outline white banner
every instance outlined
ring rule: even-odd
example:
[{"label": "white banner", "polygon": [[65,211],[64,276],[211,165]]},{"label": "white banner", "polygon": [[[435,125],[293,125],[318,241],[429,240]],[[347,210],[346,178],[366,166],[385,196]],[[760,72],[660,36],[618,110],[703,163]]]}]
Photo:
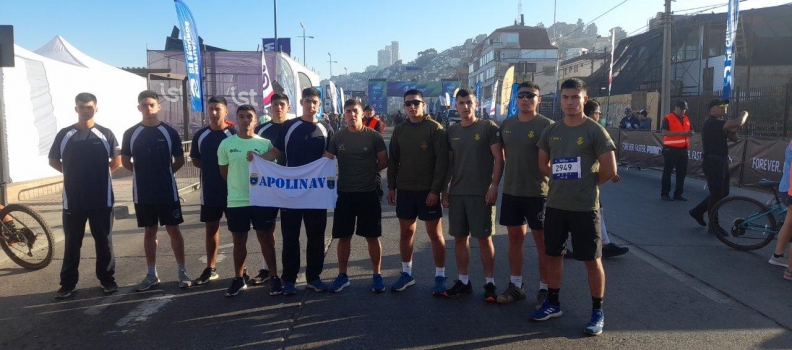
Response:
[{"label": "white banner", "polygon": [[253,161],[249,163],[250,179],[250,206],[256,206],[275,207],[293,209],[334,209],[337,196],[336,188],[337,184],[336,161],[325,157],[308,164],[297,167],[285,167],[265,160],[259,157],[254,157]]}]

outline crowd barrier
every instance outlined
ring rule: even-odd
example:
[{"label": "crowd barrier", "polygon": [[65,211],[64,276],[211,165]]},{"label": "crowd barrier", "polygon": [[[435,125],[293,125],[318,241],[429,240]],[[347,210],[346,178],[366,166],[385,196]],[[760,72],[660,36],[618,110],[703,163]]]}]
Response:
[{"label": "crowd barrier", "polygon": [[[732,185],[755,189],[762,189],[758,184],[761,179],[780,181],[783,170],[785,148],[789,146],[789,141],[785,140],[754,138],[745,138],[735,142],[729,142],[729,165]],[[660,133],[645,131],[631,131],[614,128],[606,128],[617,147],[617,158],[620,163],[662,170],[665,162],[662,153],[663,145],[663,138]],[[690,139],[690,144],[687,176],[704,179],[704,174],[702,168],[702,153],[703,149],[701,135],[695,133]]]},{"label": "crowd barrier", "polygon": [[184,141],[182,143],[185,159],[185,165],[175,173],[175,179],[176,177],[178,191],[181,192],[193,189],[197,189],[200,185],[200,169],[195,167],[192,163],[189,156],[191,144],[191,141]]}]

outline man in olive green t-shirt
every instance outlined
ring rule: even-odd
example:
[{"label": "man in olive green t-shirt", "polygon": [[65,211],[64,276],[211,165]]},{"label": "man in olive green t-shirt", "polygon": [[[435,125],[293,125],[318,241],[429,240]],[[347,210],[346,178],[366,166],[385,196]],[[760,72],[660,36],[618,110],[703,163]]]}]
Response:
[{"label": "man in olive green t-shirt", "polygon": [[468,89],[460,89],[456,95],[456,107],[461,117],[461,122],[450,127],[448,133],[449,144],[450,178],[449,196],[443,197],[443,206],[449,207],[450,234],[455,237],[455,251],[459,278],[455,283],[444,295],[450,297],[472,293],[472,287],[468,276],[469,254],[469,236],[478,239],[485,278],[485,302],[495,302],[497,297],[494,279],[494,248],[491,236],[495,233],[494,220],[498,188],[503,169],[503,157],[500,133],[495,122],[478,119],[474,113],[477,108],[476,95]]},{"label": "man in olive green t-shirt", "polygon": [[544,129],[554,122],[538,113],[536,109],[541,101],[539,86],[529,80],[518,85],[517,100],[519,115],[503,121],[500,128],[505,158],[504,183],[500,211],[500,224],[507,227],[509,244],[508,257],[510,272],[510,282],[508,287],[497,299],[498,303],[504,304],[523,299],[527,296],[522,284],[523,243],[529,227],[536,245],[538,256],[538,267],[540,280],[537,301],[540,306],[547,295],[546,273],[547,257],[544,246],[544,224],[545,206],[548,190],[548,178],[538,170],[538,148],[537,143]]},{"label": "man in olive green t-shirt", "polygon": [[531,320],[542,321],[562,315],[559,298],[562,275],[563,254],[567,238],[571,234],[575,258],[585,262],[592,299],[592,316],[584,330],[587,335],[600,335],[604,326],[602,303],[605,287],[605,277],[601,259],[601,238],[599,220],[598,185],[610,180],[616,175],[615,146],[605,129],[596,122],[586,117],[583,112],[584,104],[588,99],[585,82],[572,77],[561,84],[561,105],[564,115],[563,120],[546,128],[539,139],[539,170],[550,178],[545,217],[545,247],[548,258],[547,274],[548,296],[540,308],[532,313]]},{"label": "man in olive green t-shirt", "polygon": [[366,239],[373,272],[372,291],[383,292],[385,287],[381,274],[382,247],[379,238],[382,234],[381,219],[381,208],[378,191],[379,185],[376,180],[377,173],[387,166],[387,155],[384,140],[380,133],[363,125],[363,106],[359,101],[351,99],[344,103],[344,118],[348,127],[334,134],[328,145],[328,152],[338,159],[338,196],[333,217],[332,237],[338,239],[337,250],[339,265],[339,274],[328,289],[333,292],[340,292],[350,284],[347,274],[347,269],[351,248],[351,240],[353,233]]}]

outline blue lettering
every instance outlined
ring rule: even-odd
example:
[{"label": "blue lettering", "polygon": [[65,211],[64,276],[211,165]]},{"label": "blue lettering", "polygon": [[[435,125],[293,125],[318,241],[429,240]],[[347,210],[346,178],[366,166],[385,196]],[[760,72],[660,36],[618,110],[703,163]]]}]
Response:
[{"label": "blue lettering", "polygon": [[319,184],[319,188],[325,188],[325,179],[323,178],[316,178],[316,182],[317,180]]},{"label": "blue lettering", "polygon": [[316,178],[312,178],[310,183],[310,187],[308,188],[317,188],[317,182]]},{"label": "blue lettering", "polygon": [[305,189],[305,188],[309,188],[308,183],[308,179],[299,179],[300,188]]},{"label": "blue lettering", "polygon": [[276,183],[276,187],[281,188],[285,188],[283,187],[287,185],[287,182],[283,180],[285,179],[280,178],[276,178],[278,179],[275,179]]}]

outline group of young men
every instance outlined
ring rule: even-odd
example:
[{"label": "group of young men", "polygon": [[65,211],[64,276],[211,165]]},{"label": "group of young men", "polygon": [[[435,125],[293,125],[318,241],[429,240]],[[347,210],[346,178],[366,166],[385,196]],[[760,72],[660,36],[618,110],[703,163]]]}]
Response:
[{"label": "group of young men", "polygon": [[[156,268],[157,229],[164,224],[176,258],[179,288],[205,284],[219,277],[216,270],[220,221],[225,214],[234,242],[234,277],[225,295],[232,298],[249,285],[271,281],[270,295],[293,295],[300,266],[300,229],[304,221],[307,238],[306,289],[339,292],[351,284],[347,272],[353,233],[366,238],[372,266],[372,291],[386,291],[381,272],[382,247],[378,238],[382,235],[379,172],[388,167],[388,204],[395,205],[400,227],[400,254],[403,271],[390,289],[399,292],[415,284],[412,267],[413,243],[418,219],[424,222],[432,247],[435,269],[432,294],[449,298],[472,293],[473,289],[468,273],[471,235],[477,240],[484,273],[484,297],[487,302],[508,303],[526,298],[522,279],[523,243],[529,227],[537,247],[540,282],[532,320],[543,321],[562,315],[559,297],[564,253],[585,262],[594,310],[584,332],[598,336],[605,324],[602,308],[605,280],[601,259],[603,250],[598,185],[611,180],[618,181],[613,143],[604,128],[583,113],[587,98],[585,82],[573,78],[561,84],[561,107],[565,118],[556,124],[535,111],[540,99],[538,86],[530,82],[520,83],[517,97],[520,113],[500,125],[476,118],[477,96],[466,88],[455,95],[461,122],[446,129],[426,114],[422,92],[411,89],[404,94],[405,121],[395,125],[388,148],[380,132],[363,125],[364,108],[358,100],[347,100],[343,106],[346,128],[335,132],[326,121],[316,119],[321,93],[312,87],[302,90],[303,116],[288,121],[289,97],[278,93],[271,98],[272,121],[258,126],[255,108],[245,104],[236,110],[237,130],[226,123],[227,103],[221,96],[208,100],[209,125],[195,134],[190,152],[192,164],[201,169],[201,221],[205,223],[207,266],[196,280],[189,279],[184,262],[184,242],[178,225],[183,221],[174,173],[185,163],[179,133],[158,119],[159,103],[156,93],[146,90],[139,95],[138,108],[144,120],[126,131],[120,148],[111,131],[92,122],[97,100],[92,94],[79,94],[76,99],[79,122],[60,131],[49,155],[51,165],[64,173],[64,228],[67,240],[58,299],[70,296],[76,285],[81,241],[87,219],[97,243],[97,275],[106,293],[116,292],[111,238],[113,194],[109,174],[121,164],[133,172],[135,208],[139,227],[145,227],[144,242],[148,272],[136,289],[144,291],[160,283]],[[322,281],[327,210],[260,207],[250,205],[250,178],[248,164],[255,156],[288,167],[300,167],[324,157],[338,159],[338,197],[334,211],[332,234],[338,241],[339,274],[329,286]],[[496,295],[494,261],[495,206],[502,174],[504,179],[500,223],[508,228],[510,283],[502,294]],[[459,278],[447,289],[445,271],[445,243],[441,222],[443,207],[447,207]],[[247,236],[252,225],[261,246],[263,264],[253,279],[246,274]],[[278,277],[274,232],[277,213],[281,213],[283,273]],[[574,253],[566,248],[570,232]],[[594,119],[599,110],[588,107]]]}]

